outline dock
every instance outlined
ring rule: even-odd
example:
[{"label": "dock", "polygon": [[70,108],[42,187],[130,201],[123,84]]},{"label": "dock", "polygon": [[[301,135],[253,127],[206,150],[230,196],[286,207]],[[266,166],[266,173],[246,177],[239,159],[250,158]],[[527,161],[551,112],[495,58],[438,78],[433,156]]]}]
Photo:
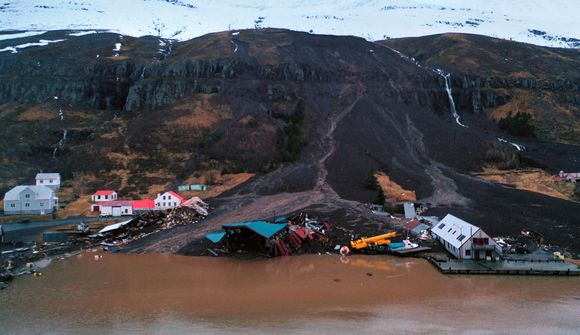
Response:
[{"label": "dock", "polygon": [[554,276],[580,276],[580,269],[577,265],[560,260],[509,260],[487,261],[463,260],[441,260],[431,257],[425,257],[428,261],[439,269],[443,274],[459,274],[482,275],[531,275]]},{"label": "dock", "polygon": [[405,256],[417,253],[422,252],[430,251],[432,249],[429,247],[417,247],[419,248],[409,249],[399,250],[395,250],[392,252],[396,255]]}]

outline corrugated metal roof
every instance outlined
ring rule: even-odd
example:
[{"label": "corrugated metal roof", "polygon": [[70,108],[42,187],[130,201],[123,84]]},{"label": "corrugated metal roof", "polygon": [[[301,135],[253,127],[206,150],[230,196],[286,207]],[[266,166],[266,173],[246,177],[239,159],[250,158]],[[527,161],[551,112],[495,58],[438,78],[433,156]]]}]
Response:
[{"label": "corrugated metal roof", "polygon": [[222,240],[225,235],[225,231],[221,230],[219,231],[218,231],[206,234],[205,237],[214,243],[218,243]]},{"label": "corrugated metal roof", "polygon": [[114,224],[109,225],[100,230],[98,233],[101,234],[118,229],[126,225],[133,220],[128,220],[126,221],[125,221]]},{"label": "corrugated metal roof", "polygon": [[473,225],[450,214],[449,214],[440,221],[438,225],[432,228],[432,230],[435,234],[443,239],[456,248],[459,248],[481,228]]},{"label": "corrugated metal roof", "polygon": [[43,185],[20,185],[13,188],[4,195],[4,201],[10,201],[19,200],[20,193],[26,189],[30,189],[35,195],[35,199],[38,200],[49,199],[55,197],[54,191],[48,187]]},{"label": "corrugated metal roof", "polygon": [[226,224],[222,226],[225,229],[230,228],[245,227],[266,238],[269,238],[283,229],[288,225],[286,224],[279,224],[271,223],[263,221],[255,221],[251,222],[243,222],[230,224]]}]

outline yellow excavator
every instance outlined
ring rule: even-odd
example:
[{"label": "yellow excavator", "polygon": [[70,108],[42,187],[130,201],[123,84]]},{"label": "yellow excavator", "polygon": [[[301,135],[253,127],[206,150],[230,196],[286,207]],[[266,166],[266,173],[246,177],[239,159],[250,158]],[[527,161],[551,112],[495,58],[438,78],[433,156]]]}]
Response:
[{"label": "yellow excavator", "polygon": [[391,243],[390,238],[396,237],[396,231],[388,233],[371,237],[365,237],[355,240],[350,241],[351,247],[355,250],[359,250],[377,246],[387,245],[387,246]]}]

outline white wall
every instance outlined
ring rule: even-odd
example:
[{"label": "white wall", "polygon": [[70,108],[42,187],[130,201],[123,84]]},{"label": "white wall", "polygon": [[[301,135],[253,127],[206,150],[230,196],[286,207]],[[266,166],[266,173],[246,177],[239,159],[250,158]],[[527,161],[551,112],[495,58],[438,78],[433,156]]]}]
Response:
[{"label": "white wall", "polygon": [[103,216],[112,216],[113,214],[113,207],[120,207],[121,212],[121,216],[132,215],[133,215],[133,210],[132,206],[100,206],[100,215]]},{"label": "white wall", "polygon": [[157,196],[155,200],[155,208],[158,209],[168,209],[176,207],[180,205],[182,201],[178,198],[172,195],[168,192],[167,192]]},{"label": "white wall", "polygon": [[118,193],[114,192],[110,195],[94,195],[94,193],[91,197],[92,202],[93,202],[112,201],[117,199],[117,194]]}]

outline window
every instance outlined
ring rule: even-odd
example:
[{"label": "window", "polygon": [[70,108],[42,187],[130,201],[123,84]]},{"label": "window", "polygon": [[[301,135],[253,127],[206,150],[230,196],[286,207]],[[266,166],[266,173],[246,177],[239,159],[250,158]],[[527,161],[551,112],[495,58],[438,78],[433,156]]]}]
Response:
[{"label": "window", "polygon": [[164,200],[166,200],[166,196],[164,194],[163,199]]},{"label": "window", "polygon": [[30,194],[25,194],[25,198],[30,198]]},{"label": "window", "polygon": [[163,206],[165,207],[165,205],[166,207],[165,202],[163,202],[162,205]]},{"label": "window", "polygon": [[177,204],[178,203],[174,202],[173,206],[177,206]]},{"label": "window", "polygon": [[25,203],[25,207],[30,207],[30,204],[29,203]]},{"label": "window", "polygon": [[457,239],[457,240],[462,241],[464,239],[465,239],[466,236],[462,234],[458,236]]},{"label": "window", "polygon": [[97,197],[100,201],[101,197],[99,194]]},{"label": "window", "polygon": [[11,206],[10,207],[14,208],[15,207],[16,207],[14,203],[13,203],[9,205]]},{"label": "window", "polygon": [[465,251],[465,255],[467,256],[471,256],[471,250],[470,249],[466,249]]},{"label": "window", "polygon": [[41,185],[44,181],[43,180],[39,180],[39,182]]},{"label": "window", "polygon": [[42,202],[40,202],[39,205],[40,207],[44,207],[44,203]]},{"label": "window", "polygon": [[443,229],[445,227],[445,223],[441,223],[438,227],[439,229]]},{"label": "window", "polygon": [[454,228],[449,228],[448,233],[452,231],[451,230]]}]

